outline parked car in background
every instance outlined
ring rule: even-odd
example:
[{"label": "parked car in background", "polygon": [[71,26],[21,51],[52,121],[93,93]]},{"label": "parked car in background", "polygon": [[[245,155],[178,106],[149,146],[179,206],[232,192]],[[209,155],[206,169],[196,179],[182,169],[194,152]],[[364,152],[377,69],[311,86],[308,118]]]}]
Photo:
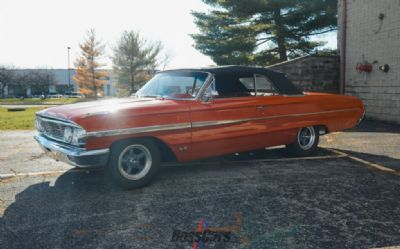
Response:
[{"label": "parked car in background", "polygon": [[13,98],[24,99],[30,97],[26,94],[15,94],[13,97]]},{"label": "parked car in background", "polygon": [[81,98],[85,97],[80,93],[76,92],[68,92],[70,93],[65,93],[64,97],[71,98]]},{"label": "parked car in background", "polygon": [[283,74],[263,68],[235,66],[175,70],[159,72],[132,97],[60,106],[40,111],[36,114],[36,127],[38,132],[35,138],[47,154],[55,158],[79,167],[98,165],[106,165],[111,179],[120,186],[129,189],[147,185],[158,170],[160,163],[171,158],[180,162],[194,160],[278,145],[286,145],[289,152],[302,156],[310,155],[316,150],[320,135],[355,127],[364,115],[364,104],[357,97],[320,93],[302,92],[287,79]]},{"label": "parked car in background", "polygon": [[52,93],[50,94],[49,94],[45,97],[50,98],[61,98],[64,96],[62,94]]}]

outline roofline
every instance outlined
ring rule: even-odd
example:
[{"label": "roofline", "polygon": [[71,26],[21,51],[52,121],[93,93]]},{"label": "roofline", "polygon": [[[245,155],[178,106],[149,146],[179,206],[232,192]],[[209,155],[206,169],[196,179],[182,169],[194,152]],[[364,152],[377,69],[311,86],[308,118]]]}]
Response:
[{"label": "roofline", "polygon": [[228,69],[233,68],[231,69],[237,68],[238,70],[242,69],[253,70],[262,70],[266,72],[281,73],[276,71],[265,67],[257,66],[252,66],[234,65],[225,65],[221,66],[206,67],[190,68],[181,68],[162,70],[158,71],[158,73],[166,72],[181,71],[202,71],[210,73],[211,72],[226,69]]}]

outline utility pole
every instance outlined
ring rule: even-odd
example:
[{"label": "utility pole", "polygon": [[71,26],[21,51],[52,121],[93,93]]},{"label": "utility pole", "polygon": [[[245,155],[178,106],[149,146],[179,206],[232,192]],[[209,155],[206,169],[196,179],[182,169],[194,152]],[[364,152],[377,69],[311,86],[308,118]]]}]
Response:
[{"label": "utility pole", "polygon": [[70,75],[70,51],[71,47],[68,46],[67,48],[68,54],[68,90],[71,94],[72,92],[70,78],[71,78]]}]

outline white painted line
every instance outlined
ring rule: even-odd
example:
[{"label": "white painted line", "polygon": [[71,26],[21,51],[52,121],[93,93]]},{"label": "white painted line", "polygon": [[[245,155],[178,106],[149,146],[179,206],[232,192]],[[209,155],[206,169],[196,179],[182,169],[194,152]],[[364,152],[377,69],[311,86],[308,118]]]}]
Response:
[{"label": "white painted line", "polygon": [[[334,152],[340,155],[319,156],[311,157],[285,158],[267,159],[240,160],[230,161],[217,161],[203,162],[181,163],[171,163],[163,164],[162,166],[172,167],[179,166],[192,166],[206,164],[221,164],[221,163],[225,164],[257,162],[263,162],[286,161],[309,160],[315,160],[335,158],[345,157],[347,155],[342,155],[338,152]],[[4,174],[0,174],[0,180],[5,178],[16,177],[24,177],[37,176],[50,175],[67,173],[81,173],[99,170],[102,168],[100,167],[88,167],[86,168],[75,168],[67,170],[50,171],[34,172],[16,173]]]},{"label": "white painted line", "polygon": [[400,246],[390,246],[388,247],[384,247],[374,248],[370,248],[373,249],[400,249]]},{"label": "white painted line", "polygon": [[[161,165],[169,167],[182,166],[193,166],[207,164],[207,165],[220,164],[234,164],[241,163],[264,162],[282,162],[287,161],[310,160],[318,160],[325,159],[340,158],[347,157],[351,158],[353,157],[345,153],[328,148],[323,148],[325,149],[335,154],[335,155],[308,157],[281,158],[269,159],[263,159],[241,160],[217,161],[210,161],[183,163],[168,163]],[[85,168],[75,168],[66,170],[35,172],[20,173],[0,174],[0,180],[5,178],[16,177],[21,177],[38,176],[60,174],[67,173],[81,173],[100,170],[103,167],[89,167]],[[370,163],[364,160],[357,158],[358,161],[362,161],[364,163]],[[380,166],[384,168],[386,167]]]},{"label": "white painted line", "polygon": [[92,167],[94,168],[75,168],[67,170],[50,171],[34,172],[20,173],[0,174],[0,180],[3,179],[13,177],[21,177],[38,176],[47,175],[68,173],[81,173],[99,170],[101,168],[97,167]]},{"label": "white painted line", "polygon": [[343,152],[341,152],[331,148],[324,148],[332,152],[334,152],[341,155],[349,158],[353,160],[361,163],[376,169],[382,171],[392,173],[397,173],[397,171],[393,169],[383,166],[379,164],[370,162],[360,158],[348,154]]}]

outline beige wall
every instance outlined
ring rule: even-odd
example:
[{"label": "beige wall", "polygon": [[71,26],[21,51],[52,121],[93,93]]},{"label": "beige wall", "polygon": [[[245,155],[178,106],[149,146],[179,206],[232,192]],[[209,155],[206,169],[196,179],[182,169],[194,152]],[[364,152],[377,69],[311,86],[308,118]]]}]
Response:
[{"label": "beige wall", "polygon": [[[400,0],[347,0],[347,12],[346,51],[345,90],[346,94],[355,95],[363,99],[366,106],[366,113],[367,117],[400,123]],[[371,73],[359,73],[355,70],[357,63],[361,63],[365,61],[373,64],[373,69]],[[390,71],[386,74],[377,68],[384,64],[390,65]],[[383,20],[378,19],[380,12],[384,14]],[[339,12],[339,18],[344,15]]]}]

